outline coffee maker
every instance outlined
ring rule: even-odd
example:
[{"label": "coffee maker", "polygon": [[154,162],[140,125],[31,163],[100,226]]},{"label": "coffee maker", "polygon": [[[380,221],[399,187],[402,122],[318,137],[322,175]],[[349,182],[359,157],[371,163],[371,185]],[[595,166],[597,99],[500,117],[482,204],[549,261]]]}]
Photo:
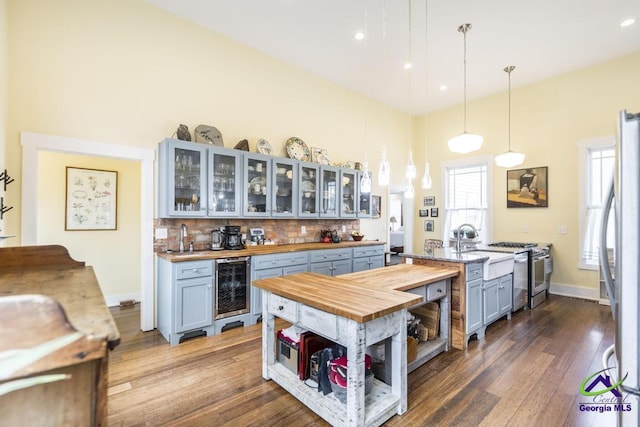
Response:
[{"label": "coffee maker", "polygon": [[265,238],[264,229],[260,228],[251,228],[250,231],[250,240],[256,243],[254,244],[260,245],[264,244]]},{"label": "coffee maker", "polygon": [[231,250],[237,250],[243,248],[240,230],[240,226],[224,226],[224,236],[225,248]]}]

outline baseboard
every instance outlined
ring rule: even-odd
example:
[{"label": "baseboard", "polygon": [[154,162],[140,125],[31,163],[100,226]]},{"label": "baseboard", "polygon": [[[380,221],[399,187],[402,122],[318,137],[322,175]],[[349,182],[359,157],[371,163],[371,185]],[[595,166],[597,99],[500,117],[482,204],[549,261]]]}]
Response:
[{"label": "baseboard", "polygon": [[128,301],[133,300],[136,302],[140,302],[140,293],[134,293],[130,294],[126,294],[116,295],[105,297],[105,300],[108,307],[112,307],[119,306],[121,301]]},{"label": "baseboard", "polygon": [[571,297],[596,301],[600,301],[600,293],[599,289],[580,287],[572,285],[556,283],[550,283],[549,294]]}]

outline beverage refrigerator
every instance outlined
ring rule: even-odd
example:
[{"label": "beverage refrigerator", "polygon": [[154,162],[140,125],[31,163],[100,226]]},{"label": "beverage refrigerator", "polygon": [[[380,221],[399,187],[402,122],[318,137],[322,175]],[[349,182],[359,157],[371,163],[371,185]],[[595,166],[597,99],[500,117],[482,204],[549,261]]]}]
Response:
[{"label": "beverage refrigerator", "polygon": [[[618,137],[616,143],[616,168],[613,181],[604,207],[599,252],[602,274],[610,300],[612,313],[615,324],[615,343],[603,355],[603,368],[617,366],[615,380],[624,379],[619,389],[625,403],[630,403],[632,410],[618,412],[618,426],[640,426],[640,372],[638,367],[640,355],[640,237],[638,232],[640,228],[640,113],[632,114],[622,111],[619,116]],[[606,241],[608,216],[612,205],[615,222],[614,275],[609,266]]]}]

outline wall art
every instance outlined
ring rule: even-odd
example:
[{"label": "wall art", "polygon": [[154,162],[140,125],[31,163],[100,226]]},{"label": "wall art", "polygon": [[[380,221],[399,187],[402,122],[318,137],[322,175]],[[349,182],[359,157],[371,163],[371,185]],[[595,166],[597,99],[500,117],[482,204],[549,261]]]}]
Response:
[{"label": "wall art", "polygon": [[507,208],[538,207],[548,207],[548,167],[537,167],[507,171]]},{"label": "wall art", "polygon": [[102,170],[71,167],[67,166],[66,172],[65,230],[117,230],[117,172]]}]

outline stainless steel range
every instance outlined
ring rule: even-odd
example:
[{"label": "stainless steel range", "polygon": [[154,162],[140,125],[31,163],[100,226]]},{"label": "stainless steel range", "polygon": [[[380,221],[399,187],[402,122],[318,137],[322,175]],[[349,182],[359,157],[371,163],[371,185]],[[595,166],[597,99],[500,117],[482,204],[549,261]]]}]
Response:
[{"label": "stainless steel range", "polygon": [[514,285],[513,294],[513,312],[524,307],[534,308],[544,302],[548,293],[550,276],[552,269],[552,263],[550,255],[550,244],[542,244],[530,242],[507,242],[498,242],[489,244],[490,247],[513,251],[515,255],[514,260],[514,264],[513,281]]}]

